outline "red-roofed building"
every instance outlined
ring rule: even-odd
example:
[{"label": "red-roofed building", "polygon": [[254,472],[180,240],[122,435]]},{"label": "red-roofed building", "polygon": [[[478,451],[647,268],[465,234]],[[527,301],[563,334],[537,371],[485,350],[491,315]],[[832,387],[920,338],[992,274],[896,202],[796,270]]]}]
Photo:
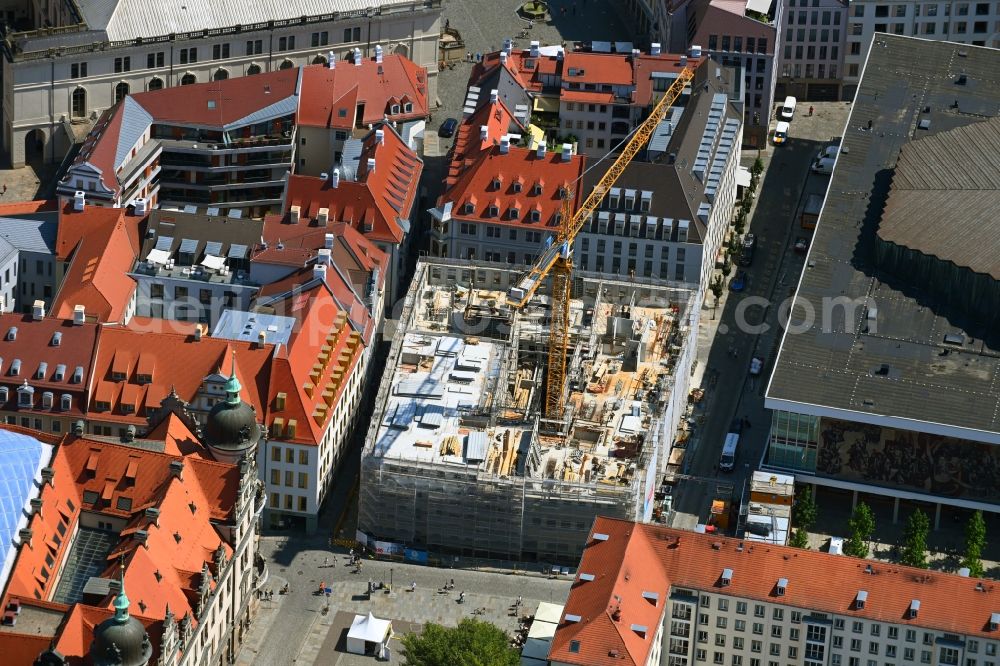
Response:
[{"label": "red-roofed building", "polygon": [[304,68],[298,119],[298,132],[301,139],[297,148],[296,173],[313,176],[329,173],[343,158],[345,142],[350,138],[364,138],[376,124],[386,121],[399,124],[402,132],[408,123],[425,120],[429,115],[428,74],[426,69],[399,55],[380,55],[382,47],[377,47],[374,58],[360,58],[355,62],[333,59],[325,66]]},{"label": "red-roofed building", "polygon": [[[267,575],[257,555],[257,517],[264,504],[252,451],[238,465],[214,461],[210,447],[201,443],[191,416],[175,398],[150,423],[150,429],[171,439],[111,440],[77,434],[46,438],[57,447],[49,465],[42,470],[42,484],[25,527],[19,533],[16,553],[2,598],[5,615],[0,627],[0,653],[26,655],[25,659],[7,662],[30,664],[44,652],[44,664],[98,664],[105,648],[125,654],[141,645],[151,663],[176,666],[233,660],[256,608],[256,591]],[[46,640],[44,645],[24,640],[21,631]],[[115,632],[104,634],[110,617],[117,617]],[[183,441],[184,453],[177,449],[177,441]]]},{"label": "red-roofed building", "polygon": [[257,217],[281,206],[286,176],[290,171],[315,176],[329,172],[344,158],[346,142],[366,135],[373,124],[388,120],[400,124],[405,135],[418,131],[428,114],[428,71],[400,55],[382,55],[378,45],[372,58],[359,57],[356,64],[333,60],[335,67],[322,65],[282,68],[267,73],[128,95],[101,116],[56,190],[64,203],[81,198],[94,205],[125,207],[136,203],[143,212],[156,205],[185,207]]},{"label": "red-roofed building", "polygon": [[297,175],[289,176],[284,212],[289,223],[323,226],[336,222],[345,223],[361,233],[388,257],[386,283],[388,291],[386,303],[394,303],[400,293],[399,277],[403,272],[409,251],[411,222],[414,218],[420,176],[423,169],[423,162],[405,143],[391,125],[381,123],[363,139],[355,167],[340,166],[324,178]]},{"label": "red-roofed building", "polygon": [[750,664],[769,655],[785,664],[848,664],[862,652],[860,636],[865,640],[863,654],[884,656],[888,663],[966,664],[982,655],[995,655],[1000,647],[1000,608],[989,593],[990,585],[966,577],[812,551],[772,545],[607,518],[596,519],[548,655],[550,664],[587,666],[715,663]]},{"label": "red-roofed building", "polygon": [[126,324],[135,312],[136,282],[128,275],[139,253],[139,228],[142,221],[140,217],[127,214],[125,210],[84,205],[79,211],[74,204],[65,204],[60,213],[56,246],[57,270],[62,277],[60,286],[54,297],[51,310],[52,315],[61,319],[83,320],[101,323]]}]

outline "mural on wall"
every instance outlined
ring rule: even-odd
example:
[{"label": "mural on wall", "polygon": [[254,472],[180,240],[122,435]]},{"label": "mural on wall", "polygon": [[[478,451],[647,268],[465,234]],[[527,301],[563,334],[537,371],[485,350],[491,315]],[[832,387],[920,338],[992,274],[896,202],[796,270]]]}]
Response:
[{"label": "mural on wall", "polygon": [[968,440],[894,429],[834,419],[821,418],[817,465],[817,475],[878,485],[894,486],[937,495],[996,503],[1000,503],[996,489],[1000,484],[1000,447]]}]

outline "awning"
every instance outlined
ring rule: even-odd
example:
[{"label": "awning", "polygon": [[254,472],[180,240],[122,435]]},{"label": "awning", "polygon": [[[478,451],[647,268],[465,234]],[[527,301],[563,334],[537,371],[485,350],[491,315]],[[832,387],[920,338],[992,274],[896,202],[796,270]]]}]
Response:
[{"label": "awning", "polygon": [[544,130],[532,124],[527,127],[529,141],[528,146],[528,150],[536,150],[537,148],[544,140],[545,135]]},{"label": "awning", "polygon": [[767,14],[769,11],[773,0],[748,0],[746,6],[746,10],[757,12],[763,14]]},{"label": "awning", "polygon": [[159,236],[156,241],[155,248],[157,249],[169,251],[171,248],[173,242],[173,238],[169,236]]},{"label": "awning", "polygon": [[201,265],[213,270],[220,270],[225,267],[225,259],[222,257],[209,254],[205,256],[201,263]]},{"label": "awning", "polygon": [[215,241],[207,241],[205,247],[205,253],[209,255],[223,256],[222,249],[222,243]]},{"label": "awning", "polygon": [[186,254],[193,254],[197,251],[198,241],[195,239],[186,239],[182,239],[179,251]]},{"label": "awning", "polygon": [[534,97],[533,110],[538,112],[559,113],[559,98],[544,97]]},{"label": "awning", "polygon": [[743,187],[749,187],[751,180],[751,175],[749,170],[743,167],[738,167],[736,178],[736,185]]},{"label": "awning", "polygon": [[151,263],[160,265],[164,265],[169,261],[170,255],[169,251],[158,249],[153,249],[147,254],[146,260]]},{"label": "awning", "polygon": [[237,244],[232,244],[229,249],[228,256],[230,258],[242,259],[246,257],[248,250],[247,245]]},{"label": "awning", "polygon": [[361,615],[356,615],[348,632],[348,638],[370,642],[381,643],[386,640],[391,630],[391,621],[381,619],[374,617],[370,611],[367,616]]}]

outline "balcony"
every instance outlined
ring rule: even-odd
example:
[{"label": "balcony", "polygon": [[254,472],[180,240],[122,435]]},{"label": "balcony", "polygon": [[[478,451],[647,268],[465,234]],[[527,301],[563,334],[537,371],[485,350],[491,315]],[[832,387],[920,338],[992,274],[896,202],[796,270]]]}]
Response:
[{"label": "balcony", "polygon": [[133,272],[138,275],[153,277],[188,280],[212,284],[227,284],[252,288],[259,287],[259,284],[249,279],[248,272],[241,270],[228,270],[224,273],[199,266],[183,266],[175,265],[165,266],[139,260]]}]

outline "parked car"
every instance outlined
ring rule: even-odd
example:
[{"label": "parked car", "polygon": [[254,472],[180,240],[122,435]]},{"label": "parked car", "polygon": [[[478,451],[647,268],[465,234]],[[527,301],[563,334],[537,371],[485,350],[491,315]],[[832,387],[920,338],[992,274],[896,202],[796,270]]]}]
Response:
[{"label": "parked car", "polygon": [[809,247],[809,242],[807,238],[803,237],[799,237],[795,239],[794,247],[794,251],[797,253],[803,254],[807,252]]},{"label": "parked car", "polygon": [[747,282],[747,275],[746,271],[739,271],[730,283],[729,287],[732,292],[742,292],[746,288]]},{"label": "parked car", "polygon": [[820,151],[816,159],[829,158],[834,160],[839,152],[840,148],[839,144],[834,144],[827,146]]},{"label": "parked car", "polygon": [[763,368],[763,360],[759,357],[752,357],[749,369],[749,374],[752,376],[759,376]]},{"label": "parked car", "polygon": [[792,121],[797,103],[796,97],[791,96],[787,96],[779,110],[778,115],[779,119],[786,121]]},{"label": "parked car", "polygon": [[812,165],[811,170],[815,173],[825,175],[831,175],[835,164],[835,158],[821,157],[816,159]]},{"label": "parked car", "polygon": [[453,136],[457,128],[458,122],[456,118],[447,118],[440,127],[438,131],[438,136],[445,138],[449,138]]},{"label": "parked car", "polygon": [[777,146],[786,142],[788,137],[789,125],[785,120],[777,123],[773,136],[773,143]]},{"label": "parked car", "polygon": [[738,261],[739,265],[746,267],[752,264],[756,246],[756,238],[754,234],[750,233],[744,237],[741,254]]}]

